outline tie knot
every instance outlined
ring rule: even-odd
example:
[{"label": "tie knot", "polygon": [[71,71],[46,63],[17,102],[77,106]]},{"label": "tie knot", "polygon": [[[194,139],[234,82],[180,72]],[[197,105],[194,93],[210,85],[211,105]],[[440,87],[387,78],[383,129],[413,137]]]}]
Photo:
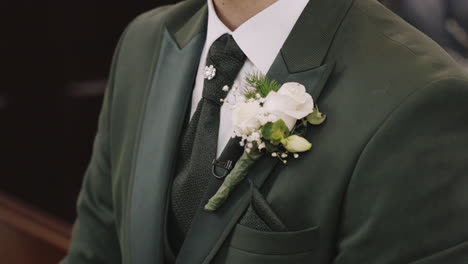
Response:
[{"label": "tie knot", "polygon": [[224,99],[227,93],[223,87],[227,86],[231,87],[245,61],[246,57],[231,35],[227,34],[224,34],[215,41],[211,46],[208,52],[204,74],[205,80],[204,82],[203,97],[221,106],[222,99]]}]

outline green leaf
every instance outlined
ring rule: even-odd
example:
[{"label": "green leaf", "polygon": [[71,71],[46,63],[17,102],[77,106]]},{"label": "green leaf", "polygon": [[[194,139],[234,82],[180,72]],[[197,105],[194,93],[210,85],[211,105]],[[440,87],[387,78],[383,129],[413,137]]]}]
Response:
[{"label": "green leaf", "polygon": [[281,120],[279,120],[274,123],[273,124],[273,131],[280,131],[284,132],[285,135],[289,134],[289,130],[287,126],[284,121],[280,119]]},{"label": "green leaf", "polygon": [[273,144],[277,145],[289,134],[289,130],[287,126],[283,120],[279,120],[272,124],[272,132],[271,137],[270,139]]},{"label": "green leaf", "polygon": [[284,138],[284,133],[281,131],[277,131],[279,130],[275,131],[274,131],[272,135],[271,140],[269,141],[273,142],[271,143],[277,145],[281,143],[281,140],[285,139]]},{"label": "green leaf", "polygon": [[270,122],[266,124],[265,124],[262,129],[262,137],[266,140],[270,140],[272,136],[273,130],[272,131],[273,125],[274,124]]},{"label": "green leaf", "polygon": [[321,113],[318,109],[316,105],[313,112],[307,116],[307,120],[310,124],[315,125],[319,125],[323,123],[326,119],[326,115]]}]

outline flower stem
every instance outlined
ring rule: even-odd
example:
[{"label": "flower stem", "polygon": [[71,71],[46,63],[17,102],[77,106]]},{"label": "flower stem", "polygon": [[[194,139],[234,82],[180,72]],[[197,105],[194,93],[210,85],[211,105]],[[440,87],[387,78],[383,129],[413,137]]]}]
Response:
[{"label": "flower stem", "polygon": [[234,189],[246,176],[250,167],[264,154],[257,150],[256,150],[249,153],[245,152],[243,154],[239,159],[236,164],[232,171],[226,177],[223,183],[218,190],[214,196],[209,199],[208,203],[204,207],[205,211],[212,212],[217,210],[226,200]]}]

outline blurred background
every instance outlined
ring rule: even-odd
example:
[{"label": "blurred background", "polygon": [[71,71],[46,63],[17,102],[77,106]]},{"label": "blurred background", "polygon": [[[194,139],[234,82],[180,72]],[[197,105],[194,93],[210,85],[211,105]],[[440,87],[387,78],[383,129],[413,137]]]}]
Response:
[{"label": "blurred background", "polygon": [[[89,0],[75,1],[46,0],[42,1],[8,0],[2,3],[2,18],[1,58],[0,119],[0,255],[1,263],[26,264],[56,263],[66,251],[70,228],[75,216],[75,205],[84,172],[90,157],[99,111],[114,48],[123,29],[138,14],[161,5],[179,2],[175,0],[93,1]],[[381,2],[442,45],[468,72],[468,0],[382,0]]]}]

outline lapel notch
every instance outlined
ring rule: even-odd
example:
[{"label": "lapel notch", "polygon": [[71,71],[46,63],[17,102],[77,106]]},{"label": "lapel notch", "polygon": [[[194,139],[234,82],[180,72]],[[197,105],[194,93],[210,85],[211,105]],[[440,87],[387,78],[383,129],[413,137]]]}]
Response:
[{"label": "lapel notch", "polygon": [[186,23],[175,32],[173,36],[179,47],[182,48],[186,46],[194,37],[202,32],[206,32],[207,18],[207,7],[208,6],[204,5],[191,17],[189,19]]},{"label": "lapel notch", "polygon": [[282,48],[281,52],[290,73],[296,73],[318,67],[323,63],[335,35],[354,0],[310,0]]}]

